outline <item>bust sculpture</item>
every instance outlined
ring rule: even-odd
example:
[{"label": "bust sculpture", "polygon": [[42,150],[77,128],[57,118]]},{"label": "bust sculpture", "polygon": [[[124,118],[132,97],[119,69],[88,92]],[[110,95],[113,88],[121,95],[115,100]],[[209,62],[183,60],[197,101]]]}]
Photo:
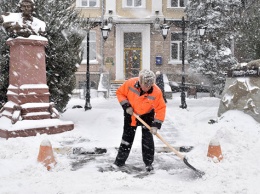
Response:
[{"label": "bust sculpture", "polygon": [[0,23],[4,28],[9,36],[14,37],[20,36],[24,37],[28,37],[31,35],[37,35],[44,36],[45,34],[45,30],[46,26],[45,22],[42,21],[32,16],[33,11],[35,5],[34,0],[20,0],[18,4],[18,8],[19,8],[21,12],[17,13],[6,13],[0,16]]}]

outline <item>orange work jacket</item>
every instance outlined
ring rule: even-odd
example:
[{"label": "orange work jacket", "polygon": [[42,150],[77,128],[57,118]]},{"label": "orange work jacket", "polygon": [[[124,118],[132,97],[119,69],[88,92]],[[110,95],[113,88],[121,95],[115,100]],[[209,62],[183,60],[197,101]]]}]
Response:
[{"label": "orange work jacket", "polygon": [[[138,86],[138,82],[139,78],[135,77],[128,80],[124,82],[125,83],[121,86],[120,86],[116,92],[117,98],[119,102],[122,106],[127,103],[130,104],[136,114],[141,115],[146,114],[150,112],[154,109],[155,113],[155,116],[154,121],[159,123],[163,122],[165,118],[166,106],[162,93],[159,87],[155,84],[153,84],[153,88],[151,93],[146,93],[140,96],[141,90],[140,86],[139,88]],[[134,116],[132,116],[131,121],[131,126],[136,126],[136,120]]]}]

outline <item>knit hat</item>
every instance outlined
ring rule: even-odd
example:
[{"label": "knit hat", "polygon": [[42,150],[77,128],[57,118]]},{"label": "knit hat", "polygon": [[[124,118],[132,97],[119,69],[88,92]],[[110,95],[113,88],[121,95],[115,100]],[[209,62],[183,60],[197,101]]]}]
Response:
[{"label": "knit hat", "polygon": [[155,75],[152,71],[145,69],[144,69],[140,71],[139,74],[139,82],[141,85],[145,85],[147,87],[151,87],[155,82]]}]

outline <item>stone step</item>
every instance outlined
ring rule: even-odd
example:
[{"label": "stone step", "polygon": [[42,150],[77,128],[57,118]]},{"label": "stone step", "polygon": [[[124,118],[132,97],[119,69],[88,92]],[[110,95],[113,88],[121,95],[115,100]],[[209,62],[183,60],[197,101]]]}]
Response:
[{"label": "stone step", "polygon": [[25,120],[36,120],[45,119],[49,119],[51,118],[51,114],[48,112],[35,112],[31,113],[28,113],[24,115],[22,115],[22,118]]}]

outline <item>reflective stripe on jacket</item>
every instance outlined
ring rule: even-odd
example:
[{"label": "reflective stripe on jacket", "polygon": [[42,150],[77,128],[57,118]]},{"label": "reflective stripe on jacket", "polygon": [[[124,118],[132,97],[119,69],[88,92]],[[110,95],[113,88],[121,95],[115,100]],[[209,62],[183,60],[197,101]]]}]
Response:
[{"label": "reflective stripe on jacket", "polygon": [[[154,108],[155,114],[154,122],[155,121],[161,123],[163,122],[165,118],[166,106],[162,93],[159,87],[155,84],[151,87],[153,87],[151,93],[145,93],[142,95],[140,95],[141,91],[141,87],[138,87],[138,82],[139,78],[135,77],[128,80],[121,86],[120,86],[116,92],[117,97],[119,102],[122,106],[127,103],[129,103],[132,107],[135,113],[139,115],[142,115],[151,112]],[[136,120],[134,116],[132,116],[132,119],[131,126],[136,126]]]}]

